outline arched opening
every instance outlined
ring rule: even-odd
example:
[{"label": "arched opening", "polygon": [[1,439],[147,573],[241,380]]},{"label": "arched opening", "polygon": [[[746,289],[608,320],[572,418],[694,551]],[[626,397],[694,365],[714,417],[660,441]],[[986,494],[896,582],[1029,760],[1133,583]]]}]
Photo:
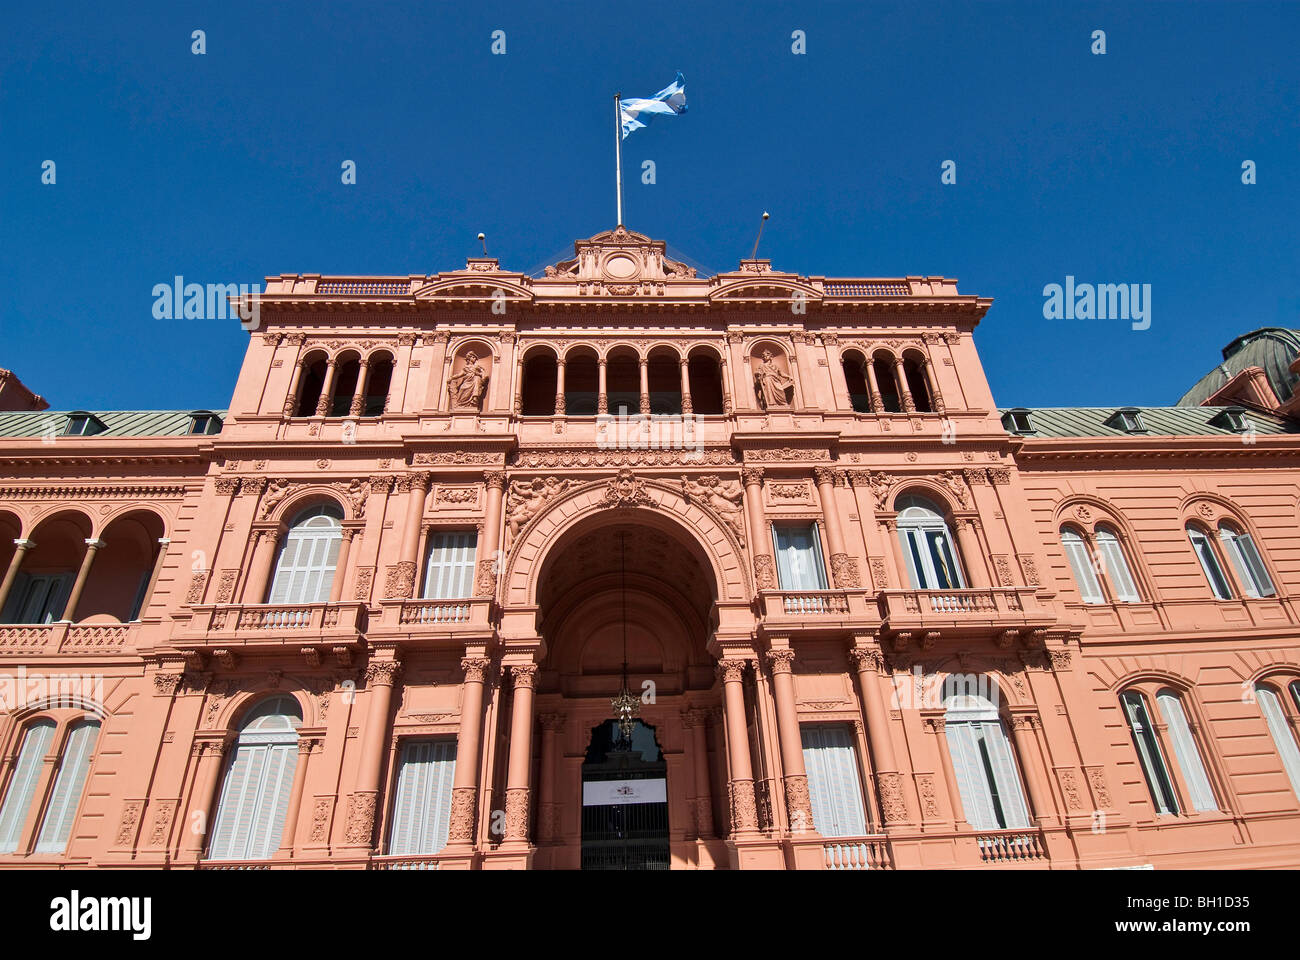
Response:
[{"label": "arched opening", "polygon": [[[4,577],[11,565],[17,552],[15,541],[21,537],[22,524],[19,518],[12,513],[0,512],[0,578]],[[0,602],[0,607],[4,606],[4,602]]]},{"label": "arched opening", "polygon": [[384,353],[371,355],[362,415],[366,417],[379,417],[386,411],[391,384],[394,362],[391,355]]},{"label": "arched opening", "polygon": [[711,350],[698,348],[690,354],[688,361],[688,376],[692,413],[699,415],[720,415],[725,412],[721,368],[718,358]]},{"label": "arched opening", "polygon": [[[953,677],[945,679],[944,699],[946,740],[957,779],[965,820],[977,830],[1025,829],[1029,827],[1029,811],[1014,751],[998,709],[997,687],[983,677],[963,677],[967,682],[964,692],[951,693]],[[984,690],[971,690],[971,686],[982,688],[995,695],[990,697]]]},{"label": "arched opening", "polygon": [[872,363],[883,407],[885,412],[896,413],[902,412],[900,394],[896,381],[893,359],[883,354],[878,354],[873,358]]},{"label": "arched opening", "polygon": [[637,719],[626,734],[617,720],[609,719],[593,728],[582,768],[582,870],[668,870],[670,865],[669,816],[667,797],[667,765],[653,728]]},{"label": "arched opening", "polygon": [[554,355],[544,350],[538,350],[529,355],[524,361],[520,396],[521,400],[521,415],[526,416],[553,416],[555,412],[557,391],[557,368]]},{"label": "arched opening", "polygon": [[360,361],[357,356],[351,355],[338,361],[329,411],[330,417],[345,417],[349,415],[352,400],[356,391],[360,375]]},{"label": "arched opening", "polygon": [[96,616],[107,616],[123,623],[138,619],[145,604],[164,531],[162,520],[150,511],[134,511],[112,521],[100,537],[103,545],[98,550],[76,613],[78,619],[83,620]]},{"label": "arched opening", "polygon": [[912,397],[916,412],[926,413],[933,412],[934,408],[925,371],[924,359],[909,355],[904,358],[904,373],[906,378],[908,389]]},{"label": "arched opening", "polygon": [[275,605],[316,603],[328,601],[334,579],[342,538],[342,509],[332,501],[311,506],[295,515],[283,540],[266,602]]},{"label": "arched opening", "polygon": [[622,410],[631,415],[637,415],[640,410],[640,384],[639,359],[636,353],[629,348],[616,348],[609,354],[607,364],[607,381],[608,411],[617,416]]},{"label": "arched opening", "polygon": [[75,611],[66,609],[87,548],[86,540],[91,536],[91,523],[82,513],[67,510],[42,521],[30,536],[35,545],[27,554],[12,586],[4,611],[0,611],[0,621],[8,623],[37,624],[75,618]]},{"label": "arched opening", "polygon": [[572,350],[567,356],[565,367],[565,413],[569,416],[595,416],[598,408],[599,374],[597,357],[594,351],[583,348]]},{"label": "arched opening", "polygon": [[682,403],[680,357],[670,349],[660,347],[650,351],[648,367],[648,381],[651,413],[657,415],[680,415],[682,411]]},{"label": "arched opening", "polygon": [[323,353],[315,353],[302,360],[303,365],[296,416],[303,417],[315,416],[324,386],[327,367],[327,359]]},{"label": "arched opening", "polygon": [[865,370],[865,360],[861,353],[850,351],[845,353],[842,359],[842,365],[852,409],[859,413],[871,413],[870,393]]},{"label": "arched opening", "polygon": [[913,589],[958,589],[966,587],[958,555],[949,526],[942,511],[932,502],[921,497],[910,495],[899,497],[896,506],[898,510],[897,527]]}]

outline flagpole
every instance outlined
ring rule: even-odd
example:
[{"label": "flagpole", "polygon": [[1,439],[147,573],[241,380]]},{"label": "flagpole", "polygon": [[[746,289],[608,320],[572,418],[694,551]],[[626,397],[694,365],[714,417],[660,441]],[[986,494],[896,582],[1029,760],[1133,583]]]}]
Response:
[{"label": "flagpole", "polygon": [[614,95],[615,113],[616,161],[617,222],[617,226],[623,226],[623,191],[621,165],[621,92]]}]

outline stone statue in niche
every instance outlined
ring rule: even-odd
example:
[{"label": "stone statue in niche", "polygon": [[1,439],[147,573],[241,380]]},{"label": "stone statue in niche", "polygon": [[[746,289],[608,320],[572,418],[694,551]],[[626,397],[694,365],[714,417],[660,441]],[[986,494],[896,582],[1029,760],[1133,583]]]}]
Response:
[{"label": "stone statue in niche", "polygon": [[466,409],[480,409],[488,377],[475,352],[469,351],[465,356],[459,372],[448,379],[448,390],[452,407]]},{"label": "stone statue in niche", "polygon": [[790,407],[793,394],[794,382],[792,377],[781,371],[774,361],[771,351],[765,349],[762,354],[762,361],[757,367],[754,374],[755,390],[761,406],[766,410]]}]

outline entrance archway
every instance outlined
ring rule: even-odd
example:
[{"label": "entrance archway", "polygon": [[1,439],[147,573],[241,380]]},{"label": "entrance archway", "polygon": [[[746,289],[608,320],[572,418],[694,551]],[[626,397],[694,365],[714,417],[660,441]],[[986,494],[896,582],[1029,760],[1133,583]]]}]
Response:
[{"label": "entrance archway", "polygon": [[582,768],[582,870],[669,870],[670,863],[669,810],[667,786],[667,766],[653,728],[639,720],[633,722],[629,737],[625,737],[617,720],[608,720],[593,728]]}]

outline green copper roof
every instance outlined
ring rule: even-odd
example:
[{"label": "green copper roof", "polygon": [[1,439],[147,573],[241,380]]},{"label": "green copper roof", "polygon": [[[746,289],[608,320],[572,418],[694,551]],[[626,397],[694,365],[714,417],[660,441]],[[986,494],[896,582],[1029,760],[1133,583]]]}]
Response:
[{"label": "green copper roof", "polygon": [[195,413],[213,413],[225,419],[225,411],[173,410],[169,411],[42,411],[0,412],[0,438],[25,438],[63,435],[69,418],[74,413],[90,413],[104,424],[107,429],[94,435],[74,439],[91,441],[101,438],[126,437],[161,437],[189,435],[191,419]]},{"label": "green copper roof", "polygon": [[1300,331],[1283,328],[1261,328],[1236,338],[1223,349],[1224,362],[1206,374],[1176,403],[1180,406],[1193,406],[1201,404],[1225,385],[1233,376],[1250,367],[1261,367],[1279,401],[1284,402],[1291,397],[1292,390],[1300,378],[1290,371],[1290,364],[1300,353]]},{"label": "green copper roof", "polygon": [[[1227,407],[1176,406],[1170,407],[1007,408],[999,412],[1006,413],[1009,409],[1028,410],[1032,432],[1024,434],[1027,438],[1110,437],[1217,436],[1240,436],[1237,432],[1211,421]],[[1300,434],[1300,423],[1245,409],[1243,416],[1258,434]],[[1107,423],[1118,410],[1135,410],[1140,416],[1145,432],[1131,433]]]}]

